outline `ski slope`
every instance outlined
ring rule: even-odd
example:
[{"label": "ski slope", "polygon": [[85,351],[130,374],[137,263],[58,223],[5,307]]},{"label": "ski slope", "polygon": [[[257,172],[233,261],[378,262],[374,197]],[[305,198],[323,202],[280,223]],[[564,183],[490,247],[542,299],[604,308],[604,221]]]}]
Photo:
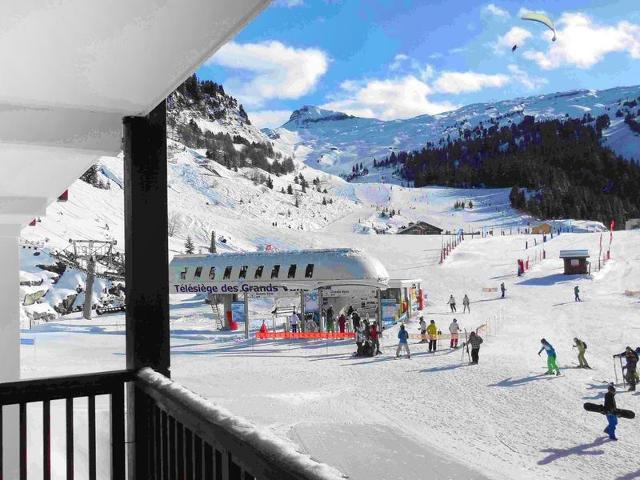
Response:
[{"label": "ski slope", "polygon": [[[607,382],[614,379],[611,355],[640,343],[640,319],[637,299],[624,296],[624,290],[640,290],[640,232],[615,232],[611,260],[601,272],[582,278],[561,276],[560,248],[589,248],[592,253],[598,248],[599,233],[563,234],[546,243],[547,259],[520,278],[514,275],[516,258],[523,258],[526,237],[520,235],[466,239],[442,265],[437,264],[440,238],[384,235],[330,234],[319,232],[312,237],[298,233],[300,246],[357,246],[378,257],[394,275],[423,278],[429,301],[424,315],[444,331],[454,315],[467,330],[491,320],[477,367],[461,362],[461,351],[443,348],[430,356],[423,345],[411,344],[412,360],[394,360],[396,328],[384,333],[382,357],[361,359],[352,357],[353,345],[345,342],[246,342],[239,335],[214,331],[208,308],[192,297],[172,298],[172,378],[219,404],[282,437],[317,459],[333,465],[353,479],[411,479],[422,472],[430,478],[627,479],[639,475],[637,457],[640,446],[637,420],[619,422],[617,444],[604,439],[605,417],[582,410],[584,401],[602,402]],[[124,367],[123,316],[114,315],[92,322],[70,319],[41,326],[27,334],[36,339],[36,345],[21,347],[25,377]],[[545,359],[537,356],[541,336],[546,338],[557,348],[561,377],[544,377]],[[571,347],[574,335],[588,343],[587,358],[594,370],[576,370],[576,353]],[[446,300],[451,292],[460,300],[465,292],[471,297],[471,314],[449,314]],[[621,408],[640,410],[640,395],[620,391],[616,400]],[[264,301],[252,303],[253,329],[269,314]],[[501,301],[496,294],[482,294],[482,287],[496,287],[504,280],[508,297]],[[573,302],[573,285],[580,285],[584,303]],[[417,323],[409,323],[409,332],[417,332]]]}]

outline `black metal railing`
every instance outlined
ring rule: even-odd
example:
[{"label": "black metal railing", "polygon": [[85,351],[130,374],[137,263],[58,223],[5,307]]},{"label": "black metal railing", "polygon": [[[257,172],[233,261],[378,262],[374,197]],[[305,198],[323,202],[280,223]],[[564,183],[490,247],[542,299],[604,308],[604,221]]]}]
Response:
[{"label": "black metal railing", "polygon": [[238,425],[239,420],[230,417],[220,418],[220,411],[203,399],[168,379],[164,381],[154,372],[149,369],[144,369],[137,374],[135,385],[147,396],[146,402],[150,407],[146,427],[148,434],[144,445],[138,445],[140,450],[145,449],[149,474],[148,478],[155,480],[175,479],[214,480],[284,480],[325,479],[330,477],[310,470],[306,457],[296,453],[287,454],[280,444],[259,437],[249,424]]},{"label": "black metal railing", "polygon": [[[0,384],[0,480],[8,478],[2,464],[3,446],[19,437],[19,480],[27,480],[27,459],[42,453],[42,479],[52,479],[52,416],[64,412],[66,468],[66,480],[73,480],[75,474],[79,478],[92,480],[107,473],[97,472],[96,413],[96,397],[107,394],[110,399],[109,415],[110,439],[107,455],[110,459],[110,479],[125,480],[125,475],[142,480],[314,480],[334,478],[317,468],[310,468],[308,458],[284,448],[276,441],[267,439],[250,424],[231,416],[174,382],[150,369],[143,369],[137,373],[129,370],[12,382]],[[83,439],[74,438],[80,424],[74,422],[74,399],[87,398],[87,436]],[[3,412],[12,405],[17,405],[17,432],[3,431]],[[42,430],[28,427],[28,412],[32,412],[37,403],[42,405]],[[74,447],[80,442],[86,445],[87,458],[81,458],[88,471],[82,473],[74,459]],[[29,452],[28,435],[42,435],[42,452]],[[64,401],[64,408],[51,409],[53,401]],[[125,383],[129,391],[125,403]]]},{"label": "black metal railing", "polygon": [[[0,478],[5,478],[2,462],[4,452],[3,448],[7,441],[14,442],[17,436],[19,447],[18,454],[19,480],[27,480],[27,461],[34,453],[28,451],[28,405],[41,403],[42,407],[42,431],[37,433],[42,435],[42,479],[47,480],[51,478],[52,441],[51,434],[51,402],[58,400],[65,401],[66,476],[67,480],[73,480],[76,468],[74,454],[76,442],[74,438],[74,400],[83,397],[88,398],[88,413],[86,439],[88,472],[78,476],[92,480],[96,480],[96,396],[105,395],[110,397],[110,438],[111,479],[125,479],[125,413],[124,384],[133,378],[133,373],[126,370],[100,373],[11,382],[0,384]],[[18,432],[3,431],[3,413],[9,405],[18,405]]]}]

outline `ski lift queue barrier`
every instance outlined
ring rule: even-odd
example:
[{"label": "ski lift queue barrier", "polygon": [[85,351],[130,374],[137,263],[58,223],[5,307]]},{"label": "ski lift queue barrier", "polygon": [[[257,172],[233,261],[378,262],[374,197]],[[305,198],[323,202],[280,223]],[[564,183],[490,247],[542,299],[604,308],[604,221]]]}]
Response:
[{"label": "ski lift queue barrier", "polygon": [[256,339],[261,340],[270,340],[293,339],[334,339],[338,340],[355,338],[355,332],[295,332],[297,333],[289,332],[258,332],[256,335]]}]

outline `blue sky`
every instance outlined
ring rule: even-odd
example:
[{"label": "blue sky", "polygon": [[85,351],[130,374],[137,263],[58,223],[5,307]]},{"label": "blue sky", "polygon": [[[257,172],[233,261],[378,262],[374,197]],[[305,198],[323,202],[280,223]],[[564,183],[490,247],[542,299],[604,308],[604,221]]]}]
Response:
[{"label": "blue sky", "polygon": [[[488,2],[461,0],[275,0],[268,8],[198,70],[198,76],[222,83],[227,91],[241,101],[256,126],[278,126],[286,121],[291,111],[305,104],[316,105],[357,115],[385,119],[407,118],[421,114],[435,114],[467,104],[579,88],[599,89],[640,83],[640,2],[636,0],[533,0],[529,2],[502,1]],[[558,34],[557,42],[551,42],[551,33],[544,25],[519,19],[522,11],[543,11],[554,20]],[[512,44],[519,48],[512,54]]]}]

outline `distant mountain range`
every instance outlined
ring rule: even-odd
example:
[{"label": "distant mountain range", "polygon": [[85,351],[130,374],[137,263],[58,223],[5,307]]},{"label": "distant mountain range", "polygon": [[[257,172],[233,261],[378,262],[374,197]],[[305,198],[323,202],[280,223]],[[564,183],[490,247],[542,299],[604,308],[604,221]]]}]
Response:
[{"label": "distant mountain range", "polygon": [[640,160],[640,135],[632,130],[633,119],[639,117],[640,86],[610,88],[606,90],[576,90],[494,102],[469,105],[453,111],[437,115],[423,115],[404,120],[385,121],[368,118],[361,118],[312,106],[305,106],[293,112],[288,122],[276,129],[263,129],[263,133],[278,145],[279,149],[286,151],[298,160],[329,173],[347,175],[357,163],[369,168],[371,175],[360,177],[360,181],[385,181],[371,169],[374,159],[381,160],[395,152],[419,149],[428,143],[439,144],[464,136],[465,130],[472,130],[478,126],[487,128],[491,125],[503,126],[521,122],[525,116],[532,116],[539,120],[559,119],[564,117],[581,118],[588,114],[595,118],[604,114],[610,115],[611,126],[603,132],[603,142],[619,155],[629,160]]}]

